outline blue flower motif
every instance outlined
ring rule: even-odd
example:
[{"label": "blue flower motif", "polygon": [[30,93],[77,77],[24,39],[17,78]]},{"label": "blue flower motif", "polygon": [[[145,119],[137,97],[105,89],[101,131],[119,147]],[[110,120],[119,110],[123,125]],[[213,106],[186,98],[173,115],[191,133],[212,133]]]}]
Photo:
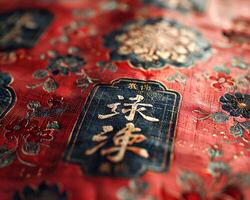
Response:
[{"label": "blue flower motif", "polygon": [[234,94],[232,94],[226,93],[225,95],[220,98],[220,102],[222,105],[222,109],[226,111],[232,116],[237,117],[241,116],[245,118],[250,118],[250,94],[242,94],[238,92]]},{"label": "blue flower motif", "polygon": [[67,56],[58,56],[50,60],[47,68],[51,71],[53,75],[61,74],[64,75],[68,75],[69,73],[70,72],[75,73],[80,72],[81,69],[86,63],[81,57],[77,56],[69,55],[65,55]]},{"label": "blue flower motif", "polygon": [[155,19],[150,19],[139,21],[133,21],[126,24],[119,29],[112,32],[104,37],[104,43],[105,47],[111,49],[110,58],[114,61],[128,60],[133,67],[145,69],[145,70],[152,69],[158,69],[169,65],[176,67],[188,67],[192,65],[197,61],[205,58],[209,56],[211,52],[211,45],[203,38],[202,34],[193,29],[183,25],[174,20],[163,18],[157,18]]},{"label": "blue flower motif", "polygon": [[67,195],[66,192],[60,192],[59,187],[56,185],[49,186],[47,183],[43,182],[37,187],[39,188],[34,189],[28,186],[27,185],[21,193],[17,192],[14,194],[13,199],[14,200],[65,200],[67,199]]}]

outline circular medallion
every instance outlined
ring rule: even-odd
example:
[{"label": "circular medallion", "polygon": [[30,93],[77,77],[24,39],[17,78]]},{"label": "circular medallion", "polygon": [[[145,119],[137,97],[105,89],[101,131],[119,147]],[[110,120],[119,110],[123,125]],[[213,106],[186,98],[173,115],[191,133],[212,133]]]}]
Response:
[{"label": "circular medallion", "polygon": [[197,61],[205,58],[211,53],[211,46],[203,37],[201,33],[191,28],[185,26],[173,20],[159,18],[155,19],[150,19],[142,21],[137,21],[131,22],[105,36],[104,41],[105,47],[111,49],[110,58],[115,61],[128,60],[133,67],[145,69],[145,70],[152,69],[158,69],[166,66],[183,67],[188,67],[192,65]]}]

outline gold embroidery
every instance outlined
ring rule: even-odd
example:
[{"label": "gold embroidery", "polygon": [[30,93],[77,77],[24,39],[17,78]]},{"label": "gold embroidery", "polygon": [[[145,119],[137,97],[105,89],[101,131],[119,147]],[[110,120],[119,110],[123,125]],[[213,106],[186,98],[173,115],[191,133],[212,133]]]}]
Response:
[{"label": "gold embroidery", "polygon": [[[101,150],[101,154],[102,156],[106,156],[109,161],[114,162],[118,162],[122,161],[124,157],[127,150],[133,152],[133,153],[142,157],[146,158],[150,157],[146,149],[138,147],[132,146],[133,144],[140,143],[147,139],[143,134],[132,134],[135,132],[140,132],[141,130],[140,128],[136,128],[133,123],[127,123],[125,128],[124,128],[119,131],[114,135],[113,140],[114,146],[104,149]],[[85,153],[86,155],[90,155],[94,153],[101,148],[107,143],[107,138],[108,138],[105,134],[113,130],[113,126],[108,126],[108,129],[107,127],[103,127],[103,132],[93,136],[92,140],[100,143],[96,145],[96,146],[92,148],[87,150]]]},{"label": "gold embroidery", "polygon": [[[144,107],[153,107],[153,105],[151,104],[140,103],[144,98],[144,97],[140,95],[136,95],[136,97],[132,97],[128,99],[136,102],[132,103],[124,103],[125,108],[126,107],[131,106],[131,108],[127,109],[122,109],[122,113],[126,113],[129,112],[129,115],[125,116],[125,118],[129,121],[133,121],[135,116],[136,111],[137,112],[145,119],[152,122],[157,122],[160,120],[156,118],[154,118],[146,115],[141,111],[145,111],[147,109]],[[142,107],[138,108],[139,106],[144,106]]]},{"label": "gold embroidery", "polygon": [[129,89],[132,89],[137,90],[137,86],[136,83],[129,83],[128,86]]},{"label": "gold embroidery", "polygon": [[195,40],[196,34],[191,30],[187,29],[183,27],[178,28],[165,21],[153,24],[141,25],[140,24],[130,25],[127,32],[117,36],[115,38],[121,45],[118,50],[118,53],[122,55],[136,54],[141,61],[146,62],[150,62],[157,61],[160,59],[167,59],[181,63],[187,62],[188,54],[198,52],[202,49],[196,44]]},{"label": "gold embroidery", "polygon": [[[14,26],[7,34],[0,38],[0,44],[4,44],[9,42],[9,41],[13,40],[17,42],[21,42],[22,40],[22,28],[25,27],[31,29],[35,29],[37,26],[35,22],[33,21],[32,16],[31,14],[25,14],[21,16],[14,25]],[[10,21],[11,22],[15,16],[13,16],[13,17],[9,19]],[[5,23],[9,23],[7,19],[7,22]]]}]

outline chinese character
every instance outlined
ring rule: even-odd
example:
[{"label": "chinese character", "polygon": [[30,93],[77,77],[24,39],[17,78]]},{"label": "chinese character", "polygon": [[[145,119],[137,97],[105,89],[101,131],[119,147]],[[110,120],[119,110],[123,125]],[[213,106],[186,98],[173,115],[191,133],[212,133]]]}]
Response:
[{"label": "chinese character", "polygon": [[143,84],[145,85],[141,85],[141,89],[142,91],[145,90],[151,90],[151,87],[147,84]]},{"label": "chinese character", "polygon": [[[118,162],[122,161],[124,157],[127,150],[133,152],[133,153],[142,157],[146,158],[150,157],[146,149],[138,147],[132,146],[133,144],[140,143],[146,140],[147,138],[142,134],[132,134],[135,132],[140,132],[141,130],[140,128],[136,128],[133,123],[127,123],[125,128],[122,129],[115,134],[113,138],[113,142],[114,146],[104,149],[101,150],[101,155],[103,156],[107,156],[107,159],[111,161],[112,162]],[[105,134],[113,130],[113,126],[106,126],[109,128],[105,131],[103,128],[104,131],[99,134],[93,136],[92,140],[100,143],[96,145],[96,146],[86,151],[86,155],[90,155],[94,153],[98,150],[102,148],[107,142],[107,137]]]},{"label": "chinese character", "polygon": [[97,142],[99,142],[99,144],[94,147],[90,149],[85,152],[86,155],[90,155],[94,153],[101,148],[106,144],[108,138],[106,134],[107,133],[111,132],[113,131],[113,127],[111,126],[103,126],[103,131],[101,133],[97,134],[92,137],[92,141]]},{"label": "chinese character", "polygon": [[[136,111],[137,112],[145,119],[152,122],[156,122],[160,120],[159,119],[148,116],[143,113],[146,109],[145,107],[153,107],[153,105],[151,104],[138,103],[141,102],[144,98],[144,97],[140,95],[138,95],[135,97],[128,98],[130,99],[128,100],[135,101],[134,103],[125,103],[124,105],[125,107],[130,106],[132,107],[129,109],[122,109],[122,113],[126,113],[129,112],[129,115],[124,117],[129,121],[133,121],[135,116]],[[139,106],[144,106],[142,107],[138,108]]]},{"label": "chinese character", "polygon": [[106,119],[114,116],[120,113],[116,111],[119,105],[121,105],[121,103],[114,103],[112,104],[108,104],[107,107],[110,108],[111,108],[111,113],[109,114],[104,115],[100,114],[98,114],[98,118],[101,119]]},{"label": "chinese character", "polygon": [[129,89],[133,89],[136,90],[137,88],[137,87],[136,83],[129,83],[128,86]]},{"label": "chinese character", "polygon": [[[133,121],[136,113],[137,112],[145,119],[152,122],[158,122],[159,120],[159,119],[145,115],[143,112],[143,111],[147,110],[146,107],[153,107],[153,105],[151,104],[140,103],[143,99],[144,101],[144,97],[140,95],[136,95],[136,97],[132,97],[128,99],[131,101],[136,101],[133,103],[125,103],[123,104],[125,108],[126,107],[131,106],[131,108],[126,108],[122,109],[122,113],[125,114],[129,112],[129,115],[125,116],[125,118],[129,121]],[[106,119],[114,116],[120,114],[117,110],[121,103],[115,103],[111,104],[108,104],[107,107],[110,108],[111,108],[111,113],[105,115],[101,114],[98,114],[98,118],[101,119]],[[118,95],[119,100],[123,100],[125,98],[122,96]],[[143,107],[138,107],[141,106]]]}]

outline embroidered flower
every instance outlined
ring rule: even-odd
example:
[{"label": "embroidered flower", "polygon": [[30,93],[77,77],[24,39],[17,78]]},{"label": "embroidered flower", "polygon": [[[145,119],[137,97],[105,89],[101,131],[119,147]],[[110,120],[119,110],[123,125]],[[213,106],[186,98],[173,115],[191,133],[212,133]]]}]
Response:
[{"label": "embroidered flower", "polygon": [[223,96],[220,98],[220,102],[222,105],[222,109],[228,112],[232,116],[237,117],[241,116],[245,118],[250,118],[250,94],[242,94],[238,92],[239,93],[235,93],[234,95],[227,93]]},{"label": "embroidered flower", "polygon": [[70,72],[75,73],[80,72],[81,69],[86,63],[81,57],[77,56],[68,55],[66,56],[58,56],[56,57],[51,59],[49,63],[47,68],[53,73],[53,75],[61,74],[64,75],[68,75]]},{"label": "embroidered flower", "polygon": [[28,120],[26,119],[22,119],[18,118],[16,119],[10,123],[5,126],[5,128],[7,131],[4,136],[5,136],[6,139],[10,140],[17,139],[24,134],[26,134],[26,127],[28,123]]},{"label": "embroidered flower", "polygon": [[63,107],[63,97],[55,96],[54,96],[50,98],[47,103],[49,105],[45,107],[43,105],[42,107],[39,101],[30,101],[27,106],[30,111],[31,109],[31,114],[32,116],[41,117],[48,117],[55,116],[59,115],[63,113],[65,109]]},{"label": "embroidered flower", "polygon": [[232,60],[231,66],[236,68],[236,67],[241,69],[244,70],[248,69],[249,65],[249,64],[245,62],[243,58],[239,57],[238,59],[238,57],[234,57]]},{"label": "embroidered flower", "polygon": [[235,83],[231,76],[227,75],[223,73],[219,73],[215,76],[210,76],[209,79],[213,81],[212,86],[213,87],[219,90],[223,89],[226,86],[234,86],[235,84]]},{"label": "embroidered flower", "polygon": [[[208,181],[209,177],[207,176],[205,180],[204,177],[199,174],[192,172],[188,171],[184,171],[178,178],[178,182],[182,188],[182,194],[180,199],[183,200],[242,200],[246,198],[244,195],[245,191],[243,191],[248,189],[249,183],[250,174],[246,173],[234,172],[232,168],[228,163],[224,162],[223,153],[217,144],[210,147],[209,151],[209,160],[207,168],[210,175],[212,179]],[[210,168],[212,162],[216,167],[216,171],[211,173]],[[216,183],[211,185],[210,182]]]},{"label": "embroidered flower", "polygon": [[48,101],[48,105],[52,108],[59,108],[63,106],[63,97],[61,96],[52,96]]},{"label": "embroidered flower", "polygon": [[167,65],[171,65],[177,67],[187,67],[195,63],[196,61],[206,57],[210,52],[211,48],[207,41],[205,41],[200,33],[175,21],[161,18],[151,19],[143,21],[139,21],[128,23],[118,30],[115,30],[104,38],[105,46],[111,49],[110,56],[112,60],[128,60],[134,67],[146,69],[155,68],[161,68]]},{"label": "embroidered flower", "polygon": [[27,137],[25,138],[26,142],[29,142],[40,143],[45,140],[49,141],[53,139],[52,133],[51,130],[46,130],[48,129],[39,127],[39,122],[35,120],[33,120],[29,125],[27,132]]},{"label": "embroidered flower", "polygon": [[193,11],[197,11],[201,12],[204,11],[206,4],[206,0],[201,1],[193,0],[143,0],[144,3],[151,4],[155,5],[159,7],[164,8],[181,11],[182,12]]},{"label": "embroidered flower", "polygon": [[26,186],[22,192],[16,192],[13,197],[13,200],[27,200],[25,199],[39,200],[45,199],[52,200],[66,200],[67,198],[67,193],[65,192],[61,192],[58,186],[59,185],[51,185],[51,186],[44,182],[43,182],[36,188],[35,189],[30,187],[31,186]]},{"label": "embroidered flower", "polygon": [[44,128],[39,127],[39,123],[37,120],[33,120],[21,119],[18,118],[9,124],[4,127],[8,131],[4,134],[5,138],[11,141],[11,140],[16,139],[17,143],[17,147],[21,147],[21,148],[25,154],[32,155],[37,155],[40,149],[40,144],[44,141],[49,141],[53,139],[52,132],[52,130],[48,130]]}]

